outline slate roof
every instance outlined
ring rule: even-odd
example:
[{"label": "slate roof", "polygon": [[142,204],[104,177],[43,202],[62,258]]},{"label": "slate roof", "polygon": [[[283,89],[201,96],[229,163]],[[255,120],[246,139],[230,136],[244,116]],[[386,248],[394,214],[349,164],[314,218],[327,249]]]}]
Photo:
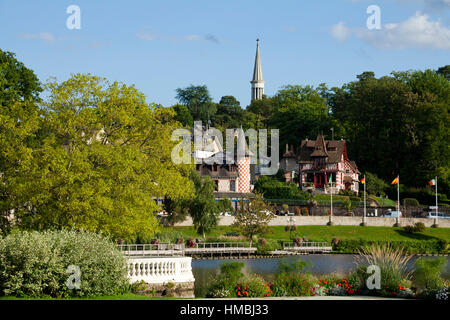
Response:
[{"label": "slate roof", "polygon": [[[299,152],[298,161],[299,164],[314,163],[314,157],[326,157],[326,163],[340,163],[343,155],[344,160],[348,160],[346,150],[346,145],[345,140],[325,140],[320,134],[316,140],[302,140]],[[355,167],[356,169],[356,165],[354,161],[352,161]]]}]

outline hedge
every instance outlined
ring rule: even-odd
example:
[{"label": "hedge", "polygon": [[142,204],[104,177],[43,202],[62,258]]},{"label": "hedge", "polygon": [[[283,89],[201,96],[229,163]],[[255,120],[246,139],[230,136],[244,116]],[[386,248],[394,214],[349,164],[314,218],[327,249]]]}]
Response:
[{"label": "hedge", "polygon": [[361,239],[357,240],[341,240],[337,243],[332,243],[333,251],[340,253],[356,253],[365,246],[386,244],[390,243],[392,247],[397,248],[401,247],[405,248],[408,254],[442,254],[448,252],[448,243],[445,239],[427,240],[396,240],[392,241],[384,240],[364,240]]},{"label": "hedge", "polygon": [[[82,231],[51,231],[35,232],[19,232],[11,234],[4,238],[0,238],[0,295],[39,297],[59,297],[76,296],[81,297],[90,296],[113,295],[125,292],[129,290],[126,267],[126,259],[121,252],[117,250],[113,242],[99,234]],[[73,276],[78,273],[75,269],[79,270],[80,287],[73,285]]]}]

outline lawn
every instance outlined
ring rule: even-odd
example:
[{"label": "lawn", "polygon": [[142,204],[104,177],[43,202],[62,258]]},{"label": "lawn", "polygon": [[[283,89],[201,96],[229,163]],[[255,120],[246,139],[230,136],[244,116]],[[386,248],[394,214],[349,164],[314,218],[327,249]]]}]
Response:
[{"label": "lawn", "polygon": [[[405,233],[402,228],[391,227],[347,226],[297,226],[297,231],[291,233],[297,236],[306,237],[311,241],[330,241],[334,238],[339,238],[340,240],[349,239],[376,240],[422,240],[443,239],[450,241],[450,228],[427,228],[423,233],[411,234]],[[270,233],[265,236],[266,239],[282,240],[290,241],[290,233],[285,231],[284,226],[270,226]],[[202,238],[194,230],[192,226],[186,226],[184,227],[168,227],[166,231],[182,234],[185,239],[190,238]],[[211,233],[207,235],[207,240],[213,241],[217,241],[220,236],[230,232],[237,232],[229,226],[220,226]]]}]

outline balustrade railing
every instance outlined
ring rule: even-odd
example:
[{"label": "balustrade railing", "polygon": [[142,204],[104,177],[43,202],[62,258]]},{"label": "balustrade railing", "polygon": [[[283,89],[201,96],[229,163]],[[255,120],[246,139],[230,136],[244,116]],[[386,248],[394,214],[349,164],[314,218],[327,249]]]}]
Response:
[{"label": "balustrade railing", "polygon": [[187,282],[194,281],[191,265],[191,257],[165,257],[141,258],[129,257],[127,265],[128,269],[128,276],[131,283],[139,281],[144,281],[151,284],[173,282]]}]

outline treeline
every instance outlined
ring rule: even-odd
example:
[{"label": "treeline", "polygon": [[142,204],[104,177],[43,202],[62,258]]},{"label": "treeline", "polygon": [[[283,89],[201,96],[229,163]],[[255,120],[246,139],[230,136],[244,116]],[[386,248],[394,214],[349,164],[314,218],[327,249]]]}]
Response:
[{"label": "treeline", "polygon": [[[449,124],[450,90],[450,65],[435,70],[394,72],[387,76],[376,78],[374,72],[366,72],[357,76],[357,80],[345,84],[341,87],[328,88],[324,83],[316,87],[309,86],[289,85],[282,88],[273,96],[254,101],[244,109],[234,96],[223,96],[218,103],[213,102],[206,86],[192,86],[176,89],[179,104],[171,107],[176,111],[178,121],[187,126],[191,126],[194,120],[200,120],[222,130],[229,128],[275,128],[280,130],[280,147],[287,143],[298,148],[302,139],[315,139],[318,133],[323,132],[325,138],[346,139],[349,157],[356,162],[361,173],[371,173],[373,177],[382,179],[384,186],[377,181],[378,193],[390,193],[389,183],[399,174],[401,184],[408,187],[424,189],[428,181],[438,175],[439,192],[445,195],[450,191],[449,145],[450,137]],[[283,146],[279,152],[284,153]]]}]

